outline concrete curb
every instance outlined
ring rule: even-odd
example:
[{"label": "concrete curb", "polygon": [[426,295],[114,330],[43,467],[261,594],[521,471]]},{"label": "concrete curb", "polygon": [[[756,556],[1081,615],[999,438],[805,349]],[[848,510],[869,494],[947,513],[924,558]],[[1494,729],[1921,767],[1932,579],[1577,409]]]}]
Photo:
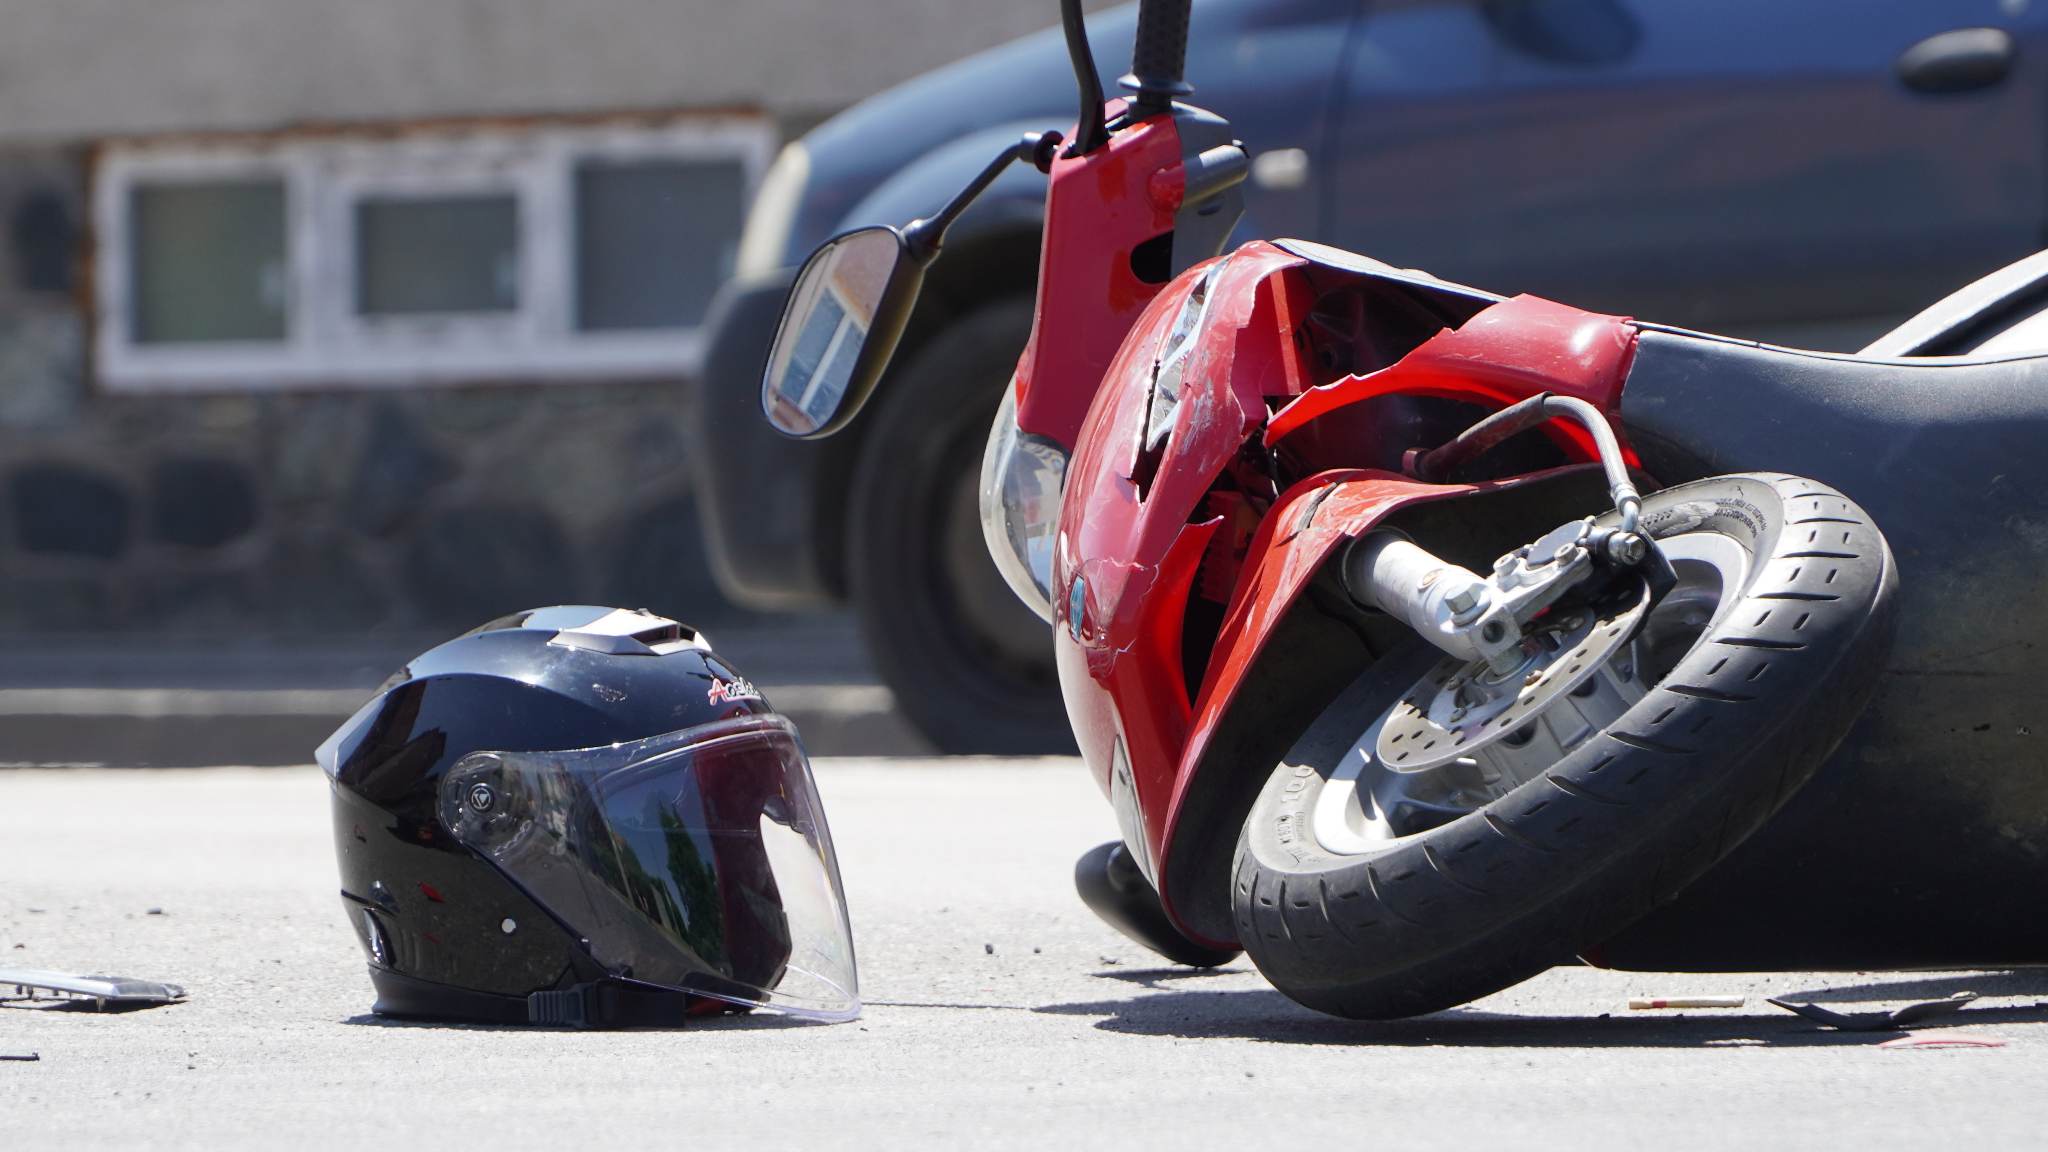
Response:
[{"label": "concrete curb", "polygon": [[[316,746],[368,699],[390,671],[445,637],[390,636],[351,641],[331,637],[295,642],[273,637],[258,645],[209,644],[200,640],[84,635],[73,637],[0,637],[0,766],[180,767],[222,765],[273,766],[311,763]],[[750,628],[713,629],[718,650],[766,688],[769,699],[798,725],[812,754],[823,756],[929,756],[931,748],[896,711],[891,691],[878,683],[850,618],[790,617]]]}]

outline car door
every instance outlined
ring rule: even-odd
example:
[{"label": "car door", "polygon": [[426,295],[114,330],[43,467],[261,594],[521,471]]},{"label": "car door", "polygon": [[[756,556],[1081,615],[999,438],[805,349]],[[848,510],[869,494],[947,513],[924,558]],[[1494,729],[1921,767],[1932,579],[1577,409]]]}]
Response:
[{"label": "car door", "polygon": [[1586,307],[1780,341],[1849,349],[1965,281],[2032,251],[2043,241],[2045,111],[2041,0],[1376,0],[1352,42],[1331,146],[1336,165],[1326,217],[1340,244],[1497,291],[1536,293]]},{"label": "car door", "polygon": [[1196,5],[1191,21],[1187,76],[1196,89],[1189,101],[1226,117],[1254,160],[1244,191],[1247,212],[1232,240],[1317,235],[1322,228],[1323,186],[1332,174],[1321,165],[1322,144],[1335,128],[1334,111],[1348,46],[1370,0],[1234,0]]}]

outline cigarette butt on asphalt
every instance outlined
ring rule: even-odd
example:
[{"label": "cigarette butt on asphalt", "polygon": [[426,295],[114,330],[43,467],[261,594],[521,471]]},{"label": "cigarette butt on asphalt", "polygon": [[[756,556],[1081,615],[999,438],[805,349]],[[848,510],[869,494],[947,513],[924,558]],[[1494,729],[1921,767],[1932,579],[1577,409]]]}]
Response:
[{"label": "cigarette butt on asphalt", "polygon": [[1738,996],[1697,996],[1693,997],[1632,997],[1627,1006],[1632,1010],[1691,1009],[1717,1009],[1740,1008],[1745,1005],[1745,998]]}]

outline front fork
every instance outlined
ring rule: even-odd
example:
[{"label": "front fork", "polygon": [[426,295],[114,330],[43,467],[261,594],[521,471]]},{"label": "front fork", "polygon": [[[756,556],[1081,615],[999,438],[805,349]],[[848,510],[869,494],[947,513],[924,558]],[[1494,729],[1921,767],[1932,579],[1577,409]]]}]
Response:
[{"label": "front fork", "polygon": [[1422,637],[1454,658],[1485,665],[1494,675],[1507,676],[1526,663],[1525,642],[1532,622],[1601,571],[1647,568],[1654,594],[1662,559],[1650,538],[1638,532],[1641,501],[1614,433],[1603,413],[1583,400],[1543,393],[1496,412],[1437,449],[1409,453],[1407,469],[1422,480],[1440,481],[1458,467],[1513,436],[1554,418],[1567,418],[1585,427],[1598,451],[1619,522],[1615,527],[1598,526],[1591,517],[1562,524],[1531,543],[1499,557],[1487,578],[1439,558],[1395,532],[1366,534],[1349,548],[1343,563],[1343,583],[1355,601],[1404,621]]}]

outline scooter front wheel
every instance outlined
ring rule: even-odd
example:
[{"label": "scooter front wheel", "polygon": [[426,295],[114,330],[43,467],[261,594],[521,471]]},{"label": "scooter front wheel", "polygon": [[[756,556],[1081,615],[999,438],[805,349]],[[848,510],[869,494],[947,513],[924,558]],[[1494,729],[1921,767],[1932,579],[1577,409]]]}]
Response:
[{"label": "scooter front wheel", "polygon": [[1891,635],[1896,568],[1883,537],[1859,507],[1829,487],[1791,476],[1760,474],[1717,477],[1645,496],[1641,525],[1670,560],[1679,582],[1650,608],[1610,620],[1585,612],[1552,622],[1557,677],[1570,667],[1571,691],[1521,695],[1524,711],[1511,710],[1451,756],[1436,745],[1406,765],[1414,712],[1467,677],[1421,641],[1370,666],[1301,735],[1256,799],[1239,840],[1231,903],[1240,941],[1266,978],[1291,998],[1318,1010],[1355,1018],[1389,1018],[1436,1011],[1495,992],[1591,948],[1672,897],[1773,815],[1843,738],[1874,688]]}]

